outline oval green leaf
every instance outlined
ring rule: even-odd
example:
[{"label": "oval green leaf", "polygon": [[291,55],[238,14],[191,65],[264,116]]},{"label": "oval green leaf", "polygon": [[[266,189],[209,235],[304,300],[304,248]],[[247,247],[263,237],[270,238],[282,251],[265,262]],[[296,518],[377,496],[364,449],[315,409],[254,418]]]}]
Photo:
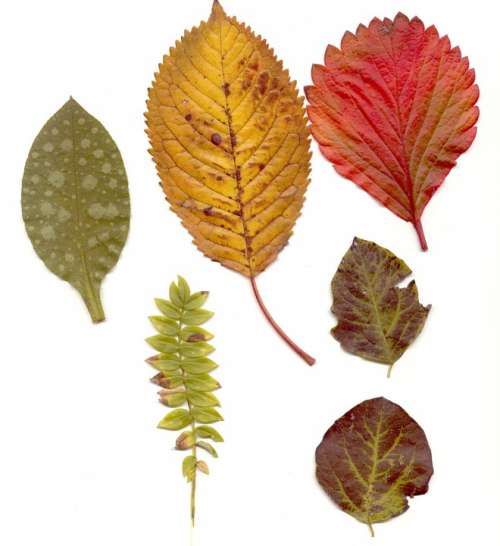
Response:
[{"label": "oval green leaf", "polygon": [[185,409],[175,409],[169,413],[162,419],[158,425],[158,427],[170,430],[179,430],[185,427],[190,424],[193,420],[192,415]]},{"label": "oval green leaf", "polygon": [[195,429],[196,435],[200,438],[209,438],[216,442],[224,442],[223,437],[212,427],[206,425],[202,425]]},{"label": "oval green leaf", "polygon": [[203,374],[208,373],[212,371],[219,366],[209,358],[203,357],[205,358],[188,359],[181,361],[180,364],[184,371],[190,374]]},{"label": "oval green leaf", "polygon": [[219,412],[215,409],[210,407],[192,407],[191,413],[195,421],[201,423],[208,424],[224,420],[223,419]]},{"label": "oval green leaf", "polygon": [[190,404],[194,406],[203,407],[220,406],[220,403],[216,396],[209,392],[189,391],[187,394],[187,398]]},{"label": "oval green leaf", "polygon": [[72,285],[81,295],[95,323],[105,319],[100,297],[101,282],[117,262],[128,235],[130,216],[130,202],[126,172],[119,150],[104,126],[81,107],[74,99],[70,99],[56,114],[49,119],[33,142],[25,166],[22,187],[22,213],[28,235],[36,252],[51,272]]},{"label": "oval green leaf", "polygon": [[189,390],[204,392],[212,391],[220,388],[219,382],[207,374],[202,374],[198,375],[188,375],[184,380],[186,388]]}]

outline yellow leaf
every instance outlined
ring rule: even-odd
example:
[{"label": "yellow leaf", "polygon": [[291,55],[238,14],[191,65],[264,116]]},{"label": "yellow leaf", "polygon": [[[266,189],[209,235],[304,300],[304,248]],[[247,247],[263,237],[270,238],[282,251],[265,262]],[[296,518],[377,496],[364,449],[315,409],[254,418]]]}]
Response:
[{"label": "yellow leaf", "polygon": [[[186,32],[164,58],[150,90],[146,117],[152,153],[167,199],[193,237],[195,244],[206,256],[250,278],[260,304],[267,318],[283,337],[287,338],[269,315],[258,295],[254,278],[269,265],[287,243],[303,203],[310,170],[310,144],[302,98],[298,95],[296,84],[264,40],[234,18],[227,16],[217,0],[215,0],[209,20]],[[303,352],[291,343],[296,352]]]}]

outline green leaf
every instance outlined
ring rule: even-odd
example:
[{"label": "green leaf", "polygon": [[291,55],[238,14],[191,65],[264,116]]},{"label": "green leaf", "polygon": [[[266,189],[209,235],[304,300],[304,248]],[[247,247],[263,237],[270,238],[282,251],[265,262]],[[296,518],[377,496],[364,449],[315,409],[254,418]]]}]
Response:
[{"label": "green leaf", "polygon": [[419,303],[417,287],[414,281],[402,289],[397,286],[412,273],[410,268],[390,251],[372,242],[355,238],[349,250],[345,255],[332,281],[333,304],[332,311],[338,320],[337,326],[332,329],[332,334],[345,350],[369,360],[388,365],[390,371],[393,365],[402,355],[419,334],[423,327],[431,306],[424,307]]},{"label": "green leaf", "polygon": [[160,401],[165,405],[171,407],[178,407],[186,402],[186,394],[182,392],[175,393],[171,393],[167,391],[160,391],[159,395],[160,397]]},{"label": "green leaf", "polygon": [[170,301],[162,299],[155,299],[155,303],[160,312],[167,317],[175,320],[179,320],[181,316],[180,310],[175,307]]},{"label": "green leaf", "polygon": [[157,331],[161,334],[169,336],[176,336],[179,330],[179,324],[173,320],[163,316],[152,316],[148,318],[152,324]]},{"label": "green leaf", "polygon": [[150,337],[146,339],[146,342],[152,347],[162,353],[169,353],[176,352],[179,348],[177,342],[174,338],[166,336],[160,335],[156,335]]},{"label": "green leaf", "polygon": [[214,458],[218,458],[218,454],[214,447],[210,444],[208,442],[202,441],[197,441],[196,446],[201,448],[211,454]]},{"label": "green leaf", "polygon": [[190,289],[188,284],[185,279],[181,276],[179,274],[178,278],[178,282],[177,284],[180,298],[184,305],[190,298]]},{"label": "green leaf", "polygon": [[210,407],[195,407],[191,409],[191,413],[195,421],[200,422],[198,423],[208,424],[220,421],[223,421],[223,419],[219,412],[215,409]]},{"label": "green leaf", "polygon": [[203,374],[208,373],[216,369],[219,366],[209,358],[203,357],[205,358],[188,359],[181,361],[181,366],[186,373],[193,374]]},{"label": "green leaf", "polygon": [[185,312],[182,317],[182,322],[187,325],[201,325],[207,321],[213,316],[213,312],[207,310],[201,309],[194,310]]},{"label": "green leaf", "polygon": [[194,478],[196,471],[197,460],[194,456],[190,455],[185,457],[182,464],[182,472],[184,477],[186,478],[188,482],[191,482]]},{"label": "green leaf", "polygon": [[223,419],[221,415],[214,407],[219,405],[218,398],[211,392],[221,386],[208,373],[217,368],[217,364],[205,356],[215,349],[206,341],[213,338],[212,334],[197,325],[212,316],[211,312],[199,308],[206,300],[207,292],[192,294],[187,283],[182,277],[178,277],[178,282],[170,284],[169,293],[170,300],[160,299],[155,300],[163,316],[149,317],[158,334],[145,340],[160,353],[146,360],[160,372],[151,380],[164,389],[159,392],[160,401],[170,407],[177,407],[188,403],[185,407],[172,410],[160,423],[158,427],[173,430],[185,429],[176,438],[176,450],[193,450],[183,461],[183,473],[187,480],[192,482],[191,503],[191,518],[194,523],[195,503],[195,477],[197,471],[209,474],[207,462],[197,459],[198,449],[203,449],[215,457],[219,456],[214,447],[202,438],[222,443],[223,438],[215,429],[207,425],[195,426],[199,423],[214,423]]},{"label": "green leaf", "polygon": [[158,425],[158,427],[170,430],[179,430],[185,427],[190,424],[193,420],[192,415],[185,409],[175,409],[169,413],[162,419]]},{"label": "green leaf", "polygon": [[209,392],[190,391],[187,393],[187,397],[190,403],[194,406],[202,407],[219,406],[220,403],[216,396]]},{"label": "green leaf", "polygon": [[169,292],[169,298],[173,305],[179,308],[182,308],[184,303],[183,299],[180,294],[179,290],[175,282],[170,283]]},{"label": "green leaf", "polygon": [[26,230],[36,252],[50,271],[76,288],[81,295],[94,322],[105,320],[100,297],[101,282],[117,262],[128,235],[130,215],[130,206],[127,177],[119,150],[109,134],[100,122],[83,109],[74,99],[70,98],[62,108],[49,119],[33,142],[25,165],[22,187],[22,209]]},{"label": "green leaf", "polygon": [[212,391],[220,388],[219,382],[207,374],[203,374],[199,375],[188,375],[184,381],[187,389],[196,391],[205,392]]},{"label": "green leaf", "polygon": [[210,340],[215,336],[203,328],[196,326],[186,326],[181,330],[180,335],[182,340],[189,342],[208,341]]},{"label": "green leaf", "polygon": [[213,427],[202,425],[203,426],[198,426],[195,430],[197,436],[201,438],[209,438],[216,442],[224,442],[223,438]]},{"label": "green leaf", "polygon": [[215,350],[213,346],[207,343],[203,342],[190,342],[188,343],[183,343],[178,346],[179,352],[184,356],[190,358],[194,358],[203,357],[211,353]]},{"label": "green leaf", "polygon": [[147,362],[157,370],[165,373],[170,372],[174,372],[180,370],[180,360],[174,356],[173,354],[171,358],[164,358],[159,355],[154,356],[149,358],[148,357]]},{"label": "green leaf", "polygon": [[186,310],[193,310],[198,309],[204,305],[208,297],[209,294],[206,290],[201,292],[197,292],[190,296],[190,297],[184,306]]}]

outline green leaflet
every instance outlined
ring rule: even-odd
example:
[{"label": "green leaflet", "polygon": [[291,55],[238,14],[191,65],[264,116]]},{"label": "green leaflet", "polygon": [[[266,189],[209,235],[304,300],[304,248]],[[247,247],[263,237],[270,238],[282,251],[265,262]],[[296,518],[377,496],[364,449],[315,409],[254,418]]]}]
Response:
[{"label": "green leaflet", "polygon": [[199,459],[197,450],[202,449],[215,457],[219,456],[209,441],[222,442],[223,438],[214,428],[207,425],[224,420],[215,407],[220,405],[218,398],[211,392],[221,387],[219,383],[208,374],[219,366],[205,355],[214,352],[214,347],[206,341],[214,338],[212,334],[199,326],[211,318],[213,313],[201,308],[208,296],[208,292],[200,292],[192,294],[185,280],[180,276],[177,283],[171,283],[169,290],[169,299],[155,299],[156,306],[162,314],[150,317],[150,321],[158,334],[150,337],[145,341],[159,353],[145,360],[159,372],[152,378],[152,382],[163,388],[159,393],[160,401],[173,409],[161,420],[158,426],[165,429],[178,431],[185,429],[176,439],[176,449],[183,451],[191,450],[191,454],[184,458],[182,467],[184,476],[192,484],[191,505],[191,518],[194,526],[196,481],[198,472],[209,474],[208,463]]},{"label": "green leaflet", "polygon": [[104,313],[100,298],[101,281],[117,262],[128,235],[130,215],[130,206],[127,177],[119,150],[102,124],[82,108],[74,99],[70,98],[62,108],[48,120],[34,141],[26,162],[22,186],[22,212],[27,232],[37,254],[54,274],[73,285],[80,293],[94,322],[104,321]]}]

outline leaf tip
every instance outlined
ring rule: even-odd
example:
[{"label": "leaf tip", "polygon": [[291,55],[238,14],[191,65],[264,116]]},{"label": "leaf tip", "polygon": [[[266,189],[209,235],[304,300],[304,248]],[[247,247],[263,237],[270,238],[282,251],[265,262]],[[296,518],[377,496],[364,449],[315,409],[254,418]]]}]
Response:
[{"label": "leaf tip", "polygon": [[225,12],[222,6],[219,1],[220,0],[214,0],[213,2],[211,15],[214,17],[221,16],[225,16]]}]

